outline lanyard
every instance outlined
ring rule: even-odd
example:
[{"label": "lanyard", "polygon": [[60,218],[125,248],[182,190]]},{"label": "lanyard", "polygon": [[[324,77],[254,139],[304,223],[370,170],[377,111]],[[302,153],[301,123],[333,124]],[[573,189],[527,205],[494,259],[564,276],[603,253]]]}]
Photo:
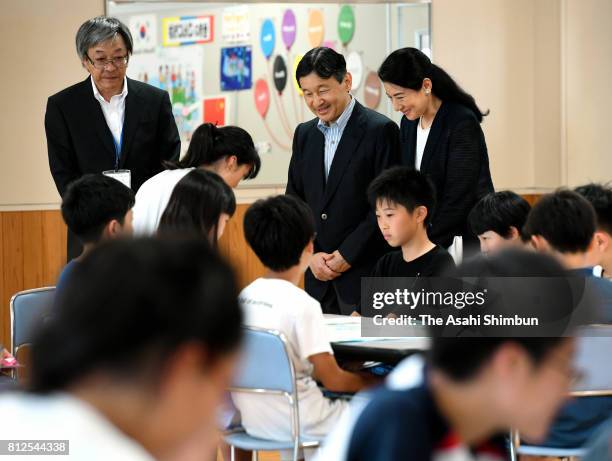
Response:
[{"label": "lanyard", "polygon": [[121,154],[122,141],[123,131],[121,131],[119,142],[117,142],[113,135],[113,140],[115,148],[115,171],[118,171],[119,167],[119,162]]}]

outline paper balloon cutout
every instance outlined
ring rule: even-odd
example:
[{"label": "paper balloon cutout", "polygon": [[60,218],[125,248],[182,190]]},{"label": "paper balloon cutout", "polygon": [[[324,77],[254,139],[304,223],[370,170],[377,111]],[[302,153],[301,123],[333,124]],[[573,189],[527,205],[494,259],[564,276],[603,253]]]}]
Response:
[{"label": "paper balloon cutout", "polygon": [[361,83],[363,75],[363,64],[361,56],[358,52],[352,51],[348,56],[346,60],[347,71],[352,75],[352,86],[351,90],[355,90],[358,89]]},{"label": "paper balloon cutout", "polygon": [[295,15],[293,11],[289,9],[290,10],[286,10],[283,16],[281,28],[281,33],[283,42],[288,51],[294,43],[296,38],[296,33],[297,29],[296,24],[296,19]]},{"label": "paper balloon cutout", "polygon": [[322,11],[318,10],[313,10],[309,12],[308,25],[308,36],[309,42],[311,47],[316,47],[320,46],[323,41],[324,36],[323,15]]},{"label": "paper balloon cutout", "polygon": [[381,98],[382,92],[380,79],[376,73],[372,71],[368,73],[365,81],[364,92],[364,100],[366,107],[371,109],[375,109],[379,106]]},{"label": "paper balloon cutout", "polygon": [[270,103],[270,97],[269,88],[267,82],[263,79],[259,79],[256,83],[254,92],[255,104],[257,110],[261,117],[265,119]]},{"label": "paper balloon cutout", "polygon": [[267,60],[272,54],[274,50],[275,44],[275,29],[272,20],[266,19],[263,23],[261,28],[260,37],[260,43],[262,51]]},{"label": "paper balloon cutout", "polygon": [[355,31],[355,18],[354,13],[352,7],[348,5],[344,5],[340,10],[338,21],[338,35],[342,44],[346,46],[352,39],[354,35]]},{"label": "paper balloon cutout", "polygon": [[336,41],[334,40],[324,40],[322,44],[323,47],[326,47],[336,51]]},{"label": "paper balloon cutout", "polygon": [[273,67],[273,78],[275,87],[280,95],[284,90],[287,83],[287,67],[285,61],[282,56],[278,55],[275,59]]},{"label": "paper balloon cutout", "polygon": [[297,55],[294,60],[291,78],[294,83],[295,88],[298,93],[299,97],[303,95],[303,93],[295,76],[296,76],[296,71],[299,64],[303,57],[303,55]]}]

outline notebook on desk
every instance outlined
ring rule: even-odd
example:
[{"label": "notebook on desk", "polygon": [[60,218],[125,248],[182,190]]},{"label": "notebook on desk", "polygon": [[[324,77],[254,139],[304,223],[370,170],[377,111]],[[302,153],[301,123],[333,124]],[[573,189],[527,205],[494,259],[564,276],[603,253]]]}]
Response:
[{"label": "notebook on desk", "polygon": [[324,314],[325,321],[330,342],[335,343],[358,342],[387,341],[401,340],[403,338],[393,337],[363,337],[361,334],[361,317],[346,316],[331,314]]}]

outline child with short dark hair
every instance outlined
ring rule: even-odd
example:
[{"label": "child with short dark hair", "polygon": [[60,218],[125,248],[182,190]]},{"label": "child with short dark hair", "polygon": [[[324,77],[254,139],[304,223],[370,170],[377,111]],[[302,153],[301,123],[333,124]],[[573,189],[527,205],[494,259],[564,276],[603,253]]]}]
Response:
[{"label": "child with short dark hair", "polygon": [[[523,230],[532,245],[538,252],[552,255],[565,267],[571,276],[584,277],[585,285],[595,292],[602,302],[602,316],[601,323],[612,323],[612,281],[593,276],[593,264],[599,261],[592,261],[592,252],[596,227],[596,216],[595,211],[587,199],[573,191],[562,189],[544,196],[533,206]],[[583,397],[566,405],[560,413],[546,441],[546,446],[575,448],[582,445],[612,411],[612,397]]]},{"label": "child with short dark hair", "polygon": [[430,180],[421,172],[407,167],[393,167],[380,174],[369,186],[368,195],[371,204],[375,209],[379,227],[387,243],[394,248],[400,247],[400,251],[393,251],[380,258],[373,270],[371,277],[420,277],[437,276],[454,267],[454,261],[445,249],[431,242],[426,231],[433,215],[436,201],[434,188]]},{"label": "child with short dark hair", "polygon": [[214,416],[224,389],[231,383],[242,337],[242,313],[237,301],[237,289],[232,268],[203,241],[146,240],[104,242],[85,256],[56,300],[51,317],[40,326],[32,345],[29,393],[5,393],[0,398],[1,413],[12,424],[2,424],[2,435],[14,439],[36,439],[65,441],[67,458],[82,460],[115,460],[148,461],[173,458],[179,451],[185,456],[192,454],[182,450],[196,449],[200,459],[207,450],[212,451],[217,439]]},{"label": "child with short dark hair", "polygon": [[[388,386],[376,392],[370,402],[355,410],[354,423],[337,431],[327,445],[331,447],[348,446],[346,456],[330,452],[320,459],[336,459],[346,461],[372,461],[466,459],[507,460],[508,456],[504,437],[512,427],[525,436],[541,440],[560,405],[565,399],[575,372],[573,368],[574,339],[570,337],[474,337],[469,334],[465,337],[436,335],[432,339],[426,366],[420,365],[418,374],[409,383],[399,387]],[[556,279],[555,290],[542,290],[532,284],[533,291],[525,290],[518,294],[527,310],[534,311],[544,305],[570,311],[572,307],[571,296],[557,296],[561,290],[571,291],[564,277],[564,270],[554,259],[531,252],[513,250],[487,258],[479,257],[463,263],[457,275],[485,280],[489,277],[519,277],[527,266],[531,275]]]},{"label": "child with short dark hair", "polygon": [[[314,221],[310,208],[302,201],[294,196],[284,195],[257,201],[249,207],[244,218],[244,230],[247,241],[266,268],[266,273],[242,290],[239,300],[245,312],[245,325],[280,331],[285,335],[289,344],[289,352],[296,371],[302,436],[318,438],[325,436],[331,431],[347,407],[347,402],[343,400],[332,400],[325,397],[313,377],[320,381],[329,391],[344,392],[355,392],[363,388],[369,380],[358,374],[345,371],[338,366],[329,342],[320,303],[297,286],[308,266],[313,253]],[[234,393],[233,398],[235,405],[241,411],[242,423],[248,433],[254,436],[276,440],[290,440],[291,430],[288,424],[291,409],[282,396],[256,396]]]},{"label": "child with short dark hair", "polygon": [[594,250],[600,260],[599,263],[603,270],[601,276],[609,279],[612,278],[612,189],[611,185],[594,184],[592,183],[576,188],[575,191],[587,199],[591,204],[595,210],[596,216],[595,246]]},{"label": "child with short dark hair", "polygon": [[83,251],[80,257],[72,260],[66,265],[60,274],[57,284],[57,291],[61,290],[69,275],[82,258],[96,246],[100,241],[125,236],[130,236],[132,232],[132,211],[135,201],[135,196],[134,192],[116,179],[99,174],[87,174],[76,180],[69,185],[63,197],[61,208],[62,216],[69,230],[76,235],[83,245]]},{"label": "child with short dark hair", "polygon": [[522,229],[531,208],[526,200],[511,190],[488,193],[475,205],[468,216],[468,221],[472,231],[478,236],[481,252],[486,254],[493,253],[509,246],[522,245],[523,238]]}]

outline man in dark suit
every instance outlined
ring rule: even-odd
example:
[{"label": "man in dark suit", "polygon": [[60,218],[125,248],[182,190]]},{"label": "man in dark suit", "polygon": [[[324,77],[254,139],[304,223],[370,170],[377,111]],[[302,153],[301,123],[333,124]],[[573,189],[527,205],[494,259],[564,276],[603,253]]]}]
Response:
[{"label": "man in dark suit", "polygon": [[[84,67],[91,74],[86,80],[49,97],[45,118],[45,124],[50,169],[58,191],[62,197],[69,183],[87,173],[98,173],[110,170],[129,170],[130,185],[135,192],[141,184],[163,169],[162,161],[177,159],[180,151],[180,139],[167,92],[127,78],[126,70],[133,47],[131,34],[126,26],[118,20],[100,16],[87,21],[80,27],[76,37],[77,51]],[[80,244],[69,234],[68,245],[69,260],[80,253]]]},{"label": "man in dark suit", "polygon": [[322,303],[323,312],[350,315],[360,298],[360,278],[368,275],[376,261],[389,249],[378,229],[375,215],[368,203],[366,191],[369,184],[382,170],[399,163],[399,130],[397,124],[386,117],[362,106],[350,94],[352,79],[343,56],[328,48],[310,49],[296,68],[296,78],[303,92],[306,104],[317,118],[298,126],[294,134],[292,159],[289,166],[287,192],[302,199],[310,206],[316,221],[315,253],[305,277],[305,288],[308,293]]}]

